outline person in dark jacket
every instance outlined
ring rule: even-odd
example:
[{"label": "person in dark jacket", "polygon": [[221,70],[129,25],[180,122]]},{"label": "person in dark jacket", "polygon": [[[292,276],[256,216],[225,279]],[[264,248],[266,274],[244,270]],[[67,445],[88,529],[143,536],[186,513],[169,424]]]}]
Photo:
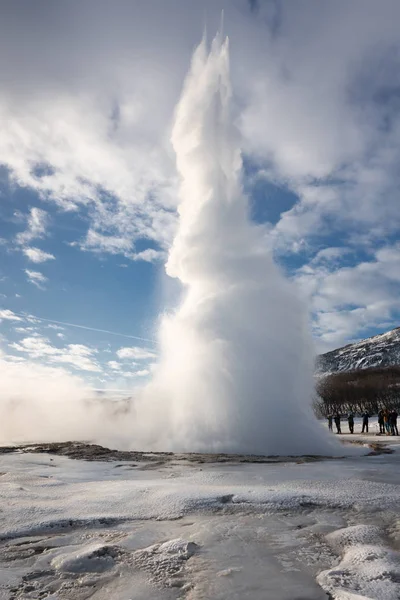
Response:
[{"label": "person in dark jacket", "polygon": [[341,434],[341,421],[339,412],[338,414],[337,412],[334,418],[335,423],[337,431],[337,434]]},{"label": "person in dark jacket", "polygon": [[366,412],[364,412],[362,416],[362,433],[364,433],[364,432],[368,433],[369,421],[369,414]]},{"label": "person in dark jacket", "polygon": [[384,412],[384,410],[382,409],[380,409],[378,413],[378,422],[379,426],[380,434],[385,434]]},{"label": "person in dark jacket", "polygon": [[389,414],[389,421],[391,433],[391,435],[399,435],[398,431],[397,422],[398,414],[397,412],[394,408]]},{"label": "person in dark jacket", "polygon": [[348,420],[349,430],[351,434],[354,434],[354,416],[352,412],[351,411],[348,415]]},{"label": "person in dark jacket", "polygon": [[328,418],[328,427],[329,431],[332,431],[333,417],[334,416],[330,414],[327,418]]}]

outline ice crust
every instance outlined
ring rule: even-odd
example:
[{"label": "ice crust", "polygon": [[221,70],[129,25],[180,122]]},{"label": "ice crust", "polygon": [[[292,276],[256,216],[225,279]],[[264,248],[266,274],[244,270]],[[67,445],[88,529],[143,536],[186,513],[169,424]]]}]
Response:
[{"label": "ice crust", "polygon": [[327,541],[342,554],[341,562],[333,568],[319,574],[317,579],[321,586],[338,600],[398,600],[399,596],[400,566],[400,554],[389,547],[384,539],[382,530],[377,527],[364,525],[355,525],[332,533],[327,536]]},{"label": "ice crust", "polygon": [[[255,600],[273,597],[277,600],[324,600],[326,592],[338,600],[393,600],[400,595],[399,555],[394,546],[400,542],[400,454],[305,463],[181,465],[172,461],[163,466],[122,468],[120,462],[87,462],[43,454],[0,454],[1,491],[0,534],[0,600],[39,598],[39,592],[47,592],[45,598],[95,600],[141,598],[145,599],[210,598],[221,600],[247,596]],[[10,589],[17,589],[13,596],[8,595]]]}]

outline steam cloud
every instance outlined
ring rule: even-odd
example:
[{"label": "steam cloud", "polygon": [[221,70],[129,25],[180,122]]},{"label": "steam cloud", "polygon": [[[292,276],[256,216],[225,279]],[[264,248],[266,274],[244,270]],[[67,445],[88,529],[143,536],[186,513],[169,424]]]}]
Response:
[{"label": "steam cloud", "polygon": [[99,440],[104,444],[114,446],[120,444],[126,448],[131,439],[131,431],[126,415],[131,407],[125,402],[116,402],[102,401],[94,397],[91,389],[87,387],[82,379],[71,374],[62,368],[36,364],[30,361],[14,362],[2,358],[0,350],[0,375],[1,387],[0,410],[0,444],[76,440],[92,441]]},{"label": "steam cloud", "polygon": [[3,391],[0,438],[18,441],[76,439],[90,440],[123,448],[162,450],[249,453],[283,455],[315,454],[324,455],[341,453],[313,416],[310,403],[313,393],[313,351],[308,329],[308,316],[293,287],[279,272],[266,245],[264,230],[250,221],[248,203],[241,186],[241,162],[240,145],[230,112],[229,43],[217,36],[208,52],[205,40],[197,47],[176,113],[172,140],[182,181],[179,207],[180,225],[167,261],[167,274],[180,280],[184,289],[183,299],[174,313],[163,317],[159,331],[160,358],[152,380],[136,397],[131,406],[120,409],[89,400],[90,393],[80,380],[59,369],[0,361]]},{"label": "steam cloud", "polygon": [[313,392],[313,352],[308,330],[308,317],[292,286],[278,271],[266,246],[263,230],[249,220],[248,203],[241,186],[241,159],[239,142],[230,111],[229,45],[217,35],[209,53],[204,39],[195,52],[176,113],[172,139],[182,180],[179,205],[180,225],[167,261],[167,273],[181,281],[185,289],[183,301],[174,314],[163,318],[160,331],[161,358],[154,378],[137,405],[135,438],[152,449],[273,454],[327,454],[332,452],[326,434],[313,416],[310,404]]}]

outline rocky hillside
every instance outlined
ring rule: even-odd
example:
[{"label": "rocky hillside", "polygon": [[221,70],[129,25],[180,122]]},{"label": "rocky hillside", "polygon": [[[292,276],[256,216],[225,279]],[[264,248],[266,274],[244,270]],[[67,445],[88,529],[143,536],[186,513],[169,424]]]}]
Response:
[{"label": "rocky hillside", "polygon": [[371,337],[356,343],[348,345],[321,355],[317,358],[317,374],[321,375],[333,373],[350,371],[364,369],[389,367],[390,366],[400,365],[400,327],[391,331]]}]

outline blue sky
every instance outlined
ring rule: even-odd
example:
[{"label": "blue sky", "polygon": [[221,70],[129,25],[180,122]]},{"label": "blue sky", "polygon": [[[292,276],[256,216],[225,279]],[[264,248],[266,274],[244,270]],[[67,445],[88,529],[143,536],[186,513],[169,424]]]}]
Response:
[{"label": "blue sky", "polygon": [[400,209],[399,205],[400,113],[400,3],[391,0],[320,3],[315,1],[218,1],[150,0],[146,3],[61,0],[55,4],[40,0],[32,11],[23,0],[5,6],[0,31],[0,67],[5,76],[0,95],[1,138],[0,143],[0,339],[4,365],[46,366],[81,378],[94,388],[127,389],[149,376],[157,354],[155,341],[159,314],[173,307],[179,297],[179,286],[165,275],[164,264],[176,227],[178,182],[170,138],[171,123],[192,52],[205,27],[214,33],[224,7],[224,30],[230,37],[234,114],[243,150],[243,183],[253,220],[261,226],[277,261],[309,304],[317,351],[324,351],[400,325]]},{"label": "blue sky", "polygon": [[[46,345],[59,349],[68,348],[71,344],[84,346],[82,368],[76,362],[72,368],[85,371],[87,379],[96,387],[100,388],[114,380],[125,383],[135,376],[147,376],[149,364],[155,359],[155,332],[157,316],[161,310],[163,271],[163,262],[130,261],[119,255],[83,251],[74,243],[85,235],[88,219],[83,213],[59,211],[56,207],[41,202],[36,193],[5,181],[2,186],[1,221],[0,236],[4,241],[1,246],[1,303],[3,311],[11,310],[13,314],[3,313],[2,332],[8,344],[8,352],[20,357],[31,353],[21,345],[19,352],[13,345],[35,336],[39,340],[46,339]],[[39,209],[39,217],[44,223],[44,231],[29,241],[18,243],[18,235],[28,233],[32,210]],[[140,346],[146,356],[137,360],[119,360],[117,353],[122,348]],[[45,348],[44,355],[36,358],[43,360],[49,350]],[[107,373],[98,374],[105,368]],[[27,255],[27,249],[34,251]],[[89,356],[87,348],[93,351]]]}]

